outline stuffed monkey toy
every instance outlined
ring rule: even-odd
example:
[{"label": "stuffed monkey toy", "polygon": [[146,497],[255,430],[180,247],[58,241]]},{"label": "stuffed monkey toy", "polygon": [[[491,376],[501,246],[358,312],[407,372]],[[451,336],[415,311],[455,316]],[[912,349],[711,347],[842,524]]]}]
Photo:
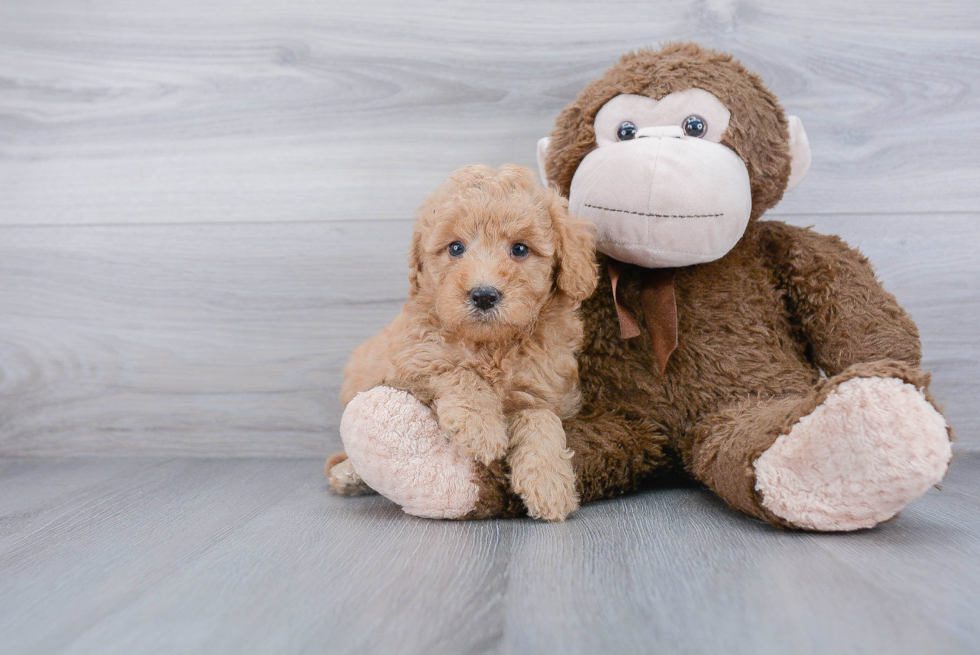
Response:
[{"label": "stuffed monkey toy", "polygon": [[[596,223],[601,281],[582,309],[586,337],[578,359],[584,403],[578,415],[564,423],[582,503],[629,493],[681,473],[700,481],[735,509],[780,527],[825,531],[866,529],[888,519],[943,478],[951,456],[951,430],[929,394],[916,325],[877,280],[868,260],[837,237],[759,218],[805,175],[811,153],[799,118],[787,116],[759,78],[729,56],[690,44],[670,44],[658,50],[641,50],[627,55],[587,87],[559,115],[552,136],[539,142],[538,155],[543,178],[569,199],[570,212]],[[514,517],[527,511],[510,487],[505,462],[483,465],[461,456],[438,427],[429,408],[405,392],[379,386],[357,396],[347,405],[340,429],[346,452],[327,461],[333,490],[351,494],[373,489],[418,516],[448,518]]]}]

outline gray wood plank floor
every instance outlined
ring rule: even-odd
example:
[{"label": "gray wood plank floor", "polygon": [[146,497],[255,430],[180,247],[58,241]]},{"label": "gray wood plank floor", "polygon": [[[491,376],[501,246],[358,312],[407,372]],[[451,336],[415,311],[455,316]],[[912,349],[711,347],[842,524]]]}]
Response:
[{"label": "gray wood plank floor", "polygon": [[980,455],[960,455],[943,485],[910,506],[898,519],[872,530],[844,536],[784,532],[731,512],[709,493],[697,488],[656,490],[584,507],[565,524],[549,525],[528,521],[442,522],[413,519],[379,496],[350,499],[328,495],[319,460],[41,459],[0,460],[0,652],[7,653],[438,653],[486,652],[495,653],[975,653],[980,644]]}]

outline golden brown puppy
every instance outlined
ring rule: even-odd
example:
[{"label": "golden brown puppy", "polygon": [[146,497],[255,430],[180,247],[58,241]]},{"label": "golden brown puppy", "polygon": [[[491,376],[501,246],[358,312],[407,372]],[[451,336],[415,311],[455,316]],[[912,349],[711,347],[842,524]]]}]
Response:
[{"label": "golden brown puppy", "polygon": [[597,281],[593,235],[589,224],[570,217],[565,198],[540,186],[533,171],[510,164],[496,170],[473,164],[456,171],[419,209],[410,254],[410,296],[399,316],[379,334],[357,348],[345,370],[341,397],[345,405],[358,393],[383,384],[406,390],[433,407],[441,427],[464,452],[486,465],[507,455],[513,489],[522,497],[532,517],[560,522],[579,505],[568,448],[561,419],[575,416],[580,403],[576,355],[583,333],[578,307],[593,292]]}]

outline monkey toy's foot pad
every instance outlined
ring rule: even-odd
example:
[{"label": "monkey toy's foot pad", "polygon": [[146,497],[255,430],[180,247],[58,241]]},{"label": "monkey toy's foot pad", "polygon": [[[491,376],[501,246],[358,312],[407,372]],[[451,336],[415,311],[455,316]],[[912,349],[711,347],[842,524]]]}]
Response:
[{"label": "monkey toy's foot pad", "polygon": [[369,391],[358,394],[347,406],[342,418],[340,431],[346,452],[354,469],[364,482],[377,492],[401,506],[406,513],[422,517],[456,519],[473,510],[477,502],[479,489],[473,480],[475,464],[459,452],[440,428],[431,409],[406,392],[384,387],[377,387]]},{"label": "monkey toy's foot pad", "polygon": [[763,506],[776,515],[801,528],[825,531],[847,531],[871,527],[892,517],[910,501],[920,496],[944,477],[951,455],[951,447],[944,418],[915,386],[896,378],[867,377],[851,379],[839,385],[813,412],[799,420],[787,434],[781,436],[755,461],[756,489],[761,493]]}]

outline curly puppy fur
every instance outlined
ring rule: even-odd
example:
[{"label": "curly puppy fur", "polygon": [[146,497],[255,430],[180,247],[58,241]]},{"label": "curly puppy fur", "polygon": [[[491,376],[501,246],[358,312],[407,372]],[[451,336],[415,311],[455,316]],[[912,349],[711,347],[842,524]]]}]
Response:
[{"label": "curly puppy fur", "polygon": [[[410,252],[410,296],[399,316],[382,332],[355,350],[345,370],[341,398],[346,405],[356,394],[382,384],[411,392],[434,409],[441,427],[461,450],[486,465],[506,456],[511,488],[522,498],[531,517],[561,521],[579,505],[571,461],[561,420],[575,415],[580,405],[576,354],[582,343],[583,325],[578,313],[580,303],[594,291],[597,281],[593,236],[588,224],[568,215],[566,199],[538,184],[533,171],[508,164],[496,170],[479,164],[458,169],[419,209]],[[471,299],[472,290],[490,286],[499,293],[499,301],[489,310],[479,310]],[[530,248],[526,257],[515,256],[511,250],[518,242]],[[466,251],[454,256],[448,248],[459,241]]]}]

